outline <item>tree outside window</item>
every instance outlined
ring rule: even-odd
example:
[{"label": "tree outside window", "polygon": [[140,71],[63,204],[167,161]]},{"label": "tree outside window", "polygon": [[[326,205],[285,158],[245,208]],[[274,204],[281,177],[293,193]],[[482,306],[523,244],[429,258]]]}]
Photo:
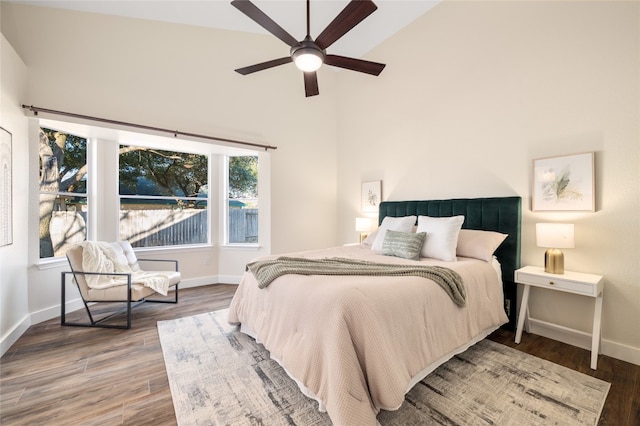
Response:
[{"label": "tree outside window", "polygon": [[228,233],[227,242],[231,244],[249,244],[258,242],[258,156],[228,156],[228,180],[227,184],[228,202]]},{"label": "tree outside window", "polygon": [[41,128],[39,134],[39,185],[40,189],[39,202],[39,226],[40,258],[49,258],[63,256],[70,246],[86,239],[87,225],[87,180],[88,176],[87,157],[87,140],[82,137],[46,128]]}]

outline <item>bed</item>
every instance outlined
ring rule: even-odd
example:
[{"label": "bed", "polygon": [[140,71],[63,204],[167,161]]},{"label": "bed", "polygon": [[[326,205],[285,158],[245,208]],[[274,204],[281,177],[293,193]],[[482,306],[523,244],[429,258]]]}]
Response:
[{"label": "bed", "polygon": [[[520,227],[521,197],[495,198],[381,202],[379,210],[380,231],[391,223],[419,219],[410,233],[419,234],[424,223],[464,216],[462,226],[466,233],[502,234],[504,239],[492,255],[485,259],[455,255],[455,261],[421,257],[417,260],[380,254],[377,237],[367,243],[289,254],[289,258],[299,260],[348,259],[357,262],[388,265],[390,269],[403,268],[445,268],[464,282],[464,306],[434,280],[419,276],[337,275],[333,276],[290,274],[280,276],[264,286],[250,270],[245,273],[230,305],[228,321],[264,345],[271,355],[296,382],[304,394],[318,401],[319,409],[326,410],[335,425],[375,425],[379,410],[397,410],[403,402],[405,393],[442,363],[486,337],[498,328],[514,324],[514,314],[505,309],[515,305],[513,275],[520,262]],[[256,261],[267,263],[280,256],[267,256]],[[400,235],[388,229],[386,239]],[[466,246],[460,232],[459,248]]]}]

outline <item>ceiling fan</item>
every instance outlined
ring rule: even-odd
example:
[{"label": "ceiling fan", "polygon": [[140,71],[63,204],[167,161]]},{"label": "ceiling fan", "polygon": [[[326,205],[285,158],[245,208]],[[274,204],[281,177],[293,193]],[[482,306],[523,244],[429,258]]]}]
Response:
[{"label": "ceiling fan", "polygon": [[309,6],[310,0],[307,0],[306,15],[306,36],[302,41],[298,41],[263,12],[249,0],[234,0],[230,3],[239,10],[285,43],[290,46],[290,56],[280,58],[257,64],[237,69],[234,71],[244,75],[292,62],[304,73],[305,93],[307,97],[319,94],[316,70],[320,68],[323,63],[329,65],[378,76],[384,68],[385,64],[325,53],[327,48],[376,10],[377,6],[370,0],[352,0],[334,19],[315,40],[310,35],[310,17]]}]

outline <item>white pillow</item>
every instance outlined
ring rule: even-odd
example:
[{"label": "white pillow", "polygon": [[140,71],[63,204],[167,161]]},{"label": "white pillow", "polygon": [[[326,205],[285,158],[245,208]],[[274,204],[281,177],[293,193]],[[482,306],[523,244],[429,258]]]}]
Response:
[{"label": "white pillow", "polygon": [[370,233],[369,233],[365,239],[362,244],[370,246],[372,245],[376,238],[378,233],[378,229],[377,229]]},{"label": "white pillow", "polygon": [[371,248],[374,252],[381,253],[387,229],[400,232],[411,233],[417,217],[415,216],[394,217],[386,216],[377,231],[377,234]]},{"label": "white pillow", "polygon": [[417,232],[425,232],[427,236],[421,252],[421,256],[431,258],[447,261],[456,261],[456,249],[459,233],[464,220],[464,215],[450,217],[440,217],[418,216],[418,223]]},{"label": "white pillow", "polygon": [[461,229],[458,238],[458,242],[456,251],[458,256],[465,257],[475,258],[489,262],[491,261],[494,253],[508,235],[493,231],[489,231],[465,229]]}]

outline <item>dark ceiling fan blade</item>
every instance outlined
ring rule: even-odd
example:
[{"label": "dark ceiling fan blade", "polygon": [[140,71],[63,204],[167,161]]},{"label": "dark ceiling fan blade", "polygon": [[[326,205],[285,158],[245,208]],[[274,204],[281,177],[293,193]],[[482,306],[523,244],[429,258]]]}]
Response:
[{"label": "dark ceiling fan blade", "polygon": [[314,96],[319,94],[318,84],[317,79],[317,74],[314,70],[313,72],[304,72],[305,92],[306,97]]},{"label": "dark ceiling fan blade", "polygon": [[324,50],[357,25],[377,9],[377,7],[371,0],[352,0],[336,17],[314,41],[320,48]]},{"label": "dark ceiling fan blade", "polygon": [[385,67],[386,65],[384,64],[358,59],[336,55],[327,54],[324,64],[329,65],[373,75],[379,75]]},{"label": "dark ceiling fan blade", "polygon": [[245,75],[277,66],[292,62],[292,58],[289,56],[253,65],[237,69],[235,71],[243,75]]},{"label": "dark ceiling fan blade", "polygon": [[298,45],[298,41],[269,17],[256,6],[248,0],[233,0],[231,4],[268,31],[275,36],[291,47]]}]

